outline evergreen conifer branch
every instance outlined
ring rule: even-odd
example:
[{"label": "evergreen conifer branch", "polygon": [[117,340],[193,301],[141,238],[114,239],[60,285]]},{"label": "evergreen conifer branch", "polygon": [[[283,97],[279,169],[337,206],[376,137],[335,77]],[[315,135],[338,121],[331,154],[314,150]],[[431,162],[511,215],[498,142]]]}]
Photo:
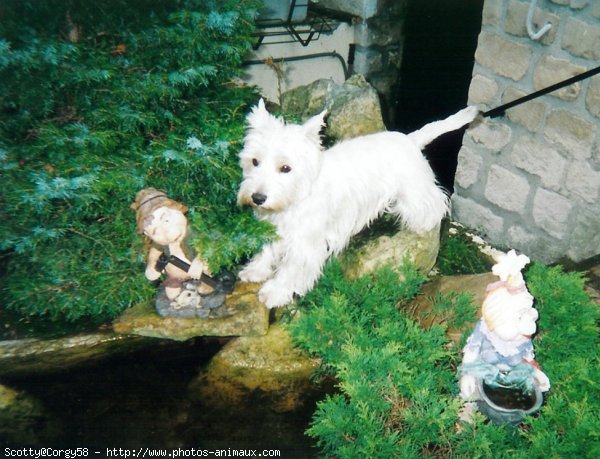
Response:
[{"label": "evergreen conifer branch", "polygon": [[[344,458],[367,457],[403,458],[488,458],[569,457],[600,458],[600,402],[597,396],[600,355],[598,345],[598,329],[599,309],[585,293],[581,275],[535,264],[526,272],[527,283],[540,313],[539,332],[535,338],[536,358],[551,381],[552,386],[539,413],[526,418],[520,427],[492,424],[477,412],[471,424],[461,424],[457,417],[463,402],[458,398],[457,364],[461,358],[459,349],[448,346],[443,327],[422,328],[401,308],[415,293],[422,282],[410,267],[403,267],[403,281],[390,270],[382,270],[355,281],[346,280],[337,263],[327,266],[319,285],[302,300],[303,313],[288,326],[296,344],[322,359],[323,364],[338,381],[338,392],[320,401],[307,434],[313,437],[326,456]],[[460,306],[464,300],[454,294],[437,300]],[[451,318],[457,321],[463,313]]]},{"label": "evergreen conifer branch", "polygon": [[[143,247],[135,230],[135,216],[129,207],[139,189],[152,185],[187,205],[198,243],[214,270],[236,264],[254,252],[269,237],[270,229],[257,224],[234,203],[240,175],[236,157],[244,131],[244,114],[257,97],[254,90],[229,83],[239,74],[243,55],[249,50],[256,2],[251,0],[217,2],[206,0],[111,0],[99,3],[80,0],[8,1],[1,4],[0,41],[0,166],[3,188],[0,198],[0,249],[7,266],[0,273],[5,304],[23,314],[56,320],[100,322],[111,318],[138,301],[149,301],[153,290],[143,276]],[[187,140],[193,136],[203,148],[191,148]]]}]

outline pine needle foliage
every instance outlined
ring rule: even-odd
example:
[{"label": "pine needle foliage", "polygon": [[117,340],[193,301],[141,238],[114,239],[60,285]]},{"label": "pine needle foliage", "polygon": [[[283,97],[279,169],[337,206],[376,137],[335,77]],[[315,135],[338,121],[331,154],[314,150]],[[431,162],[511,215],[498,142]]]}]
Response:
[{"label": "pine needle foliage", "polygon": [[469,236],[465,228],[454,226],[450,226],[447,221],[443,227],[439,253],[436,265],[442,275],[470,274],[481,273],[490,271],[493,261],[491,258],[483,254],[478,246]]},{"label": "pine needle foliage", "polygon": [[529,417],[517,428],[493,424],[476,412],[473,424],[463,424],[457,429],[460,406],[456,368],[462,356],[456,348],[448,346],[444,327],[423,328],[404,312],[402,306],[418,292],[423,280],[410,265],[403,266],[400,277],[387,268],[354,281],[346,280],[336,262],[328,264],[321,282],[302,302],[302,314],[289,325],[292,336],[298,345],[321,358],[326,369],[337,378],[339,391],[319,403],[307,434],[314,438],[326,457],[348,458],[365,457],[390,458],[563,458],[567,457],[590,458],[600,457],[598,434],[600,430],[598,391],[598,309],[584,292],[582,278],[576,274],[566,274],[559,269],[535,265],[528,271],[527,281],[540,313],[539,333],[534,342],[538,361],[551,380],[552,386],[539,415]]},{"label": "pine needle foliage", "polygon": [[238,87],[230,82],[241,73],[242,58],[249,49],[256,3],[252,0],[109,0],[95,3],[85,0],[6,0],[0,3],[0,174],[3,185],[0,197],[0,254],[5,267],[0,274],[4,304],[26,315],[61,321],[101,321],[112,318],[133,303],[149,300],[154,288],[143,278],[144,250],[141,237],[135,232],[135,215],[129,207],[138,190],[149,185],[163,190],[188,206],[199,249],[207,256],[213,269],[231,266],[258,248],[269,236],[270,230],[236,207],[235,196],[240,177],[237,156],[244,129],[244,115],[256,96],[253,90]]}]

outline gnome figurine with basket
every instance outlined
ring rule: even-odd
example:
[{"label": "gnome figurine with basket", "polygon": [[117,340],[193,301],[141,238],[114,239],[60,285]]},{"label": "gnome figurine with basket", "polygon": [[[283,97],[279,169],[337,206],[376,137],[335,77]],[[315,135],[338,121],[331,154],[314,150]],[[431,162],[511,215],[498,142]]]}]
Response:
[{"label": "gnome figurine with basket", "polygon": [[145,188],[137,193],[135,202],[130,206],[136,211],[137,232],[147,236],[151,242],[148,254],[145,275],[149,281],[158,281],[164,273],[165,278],[156,300],[156,309],[161,316],[182,317],[208,317],[211,310],[223,304],[225,293],[222,285],[211,277],[206,263],[194,252],[189,243],[188,221],[185,215],[188,210],[186,206],[169,198],[165,193],[153,188]]},{"label": "gnome figurine with basket", "polygon": [[535,360],[532,338],[536,331],[536,322],[539,313],[533,306],[534,298],[528,291],[521,271],[530,261],[528,257],[511,250],[507,254],[501,255],[491,271],[501,279],[488,285],[482,307],[482,317],[469,338],[463,350],[463,361],[459,369],[461,396],[467,403],[460,417],[466,421],[470,420],[472,411],[475,407],[493,421],[499,423],[518,424],[525,415],[532,414],[539,410],[543,400],[542,393],[549,390],[550,382]]}]

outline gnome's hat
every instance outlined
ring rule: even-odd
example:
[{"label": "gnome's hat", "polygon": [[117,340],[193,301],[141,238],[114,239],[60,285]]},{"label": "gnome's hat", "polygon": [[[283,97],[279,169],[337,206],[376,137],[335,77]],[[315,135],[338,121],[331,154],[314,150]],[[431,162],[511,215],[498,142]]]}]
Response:
[{"label": "gnome's hat", "polygon": [[136,211],[137,233],[143,233],[146,219],[157,209],[163,207],[168,207],[180,211],[185,214],[188,209],[185,205],[171,199],[163,192],[151,187],[140,190],[136,195],[135,201],[131,204],[131,208]]}]

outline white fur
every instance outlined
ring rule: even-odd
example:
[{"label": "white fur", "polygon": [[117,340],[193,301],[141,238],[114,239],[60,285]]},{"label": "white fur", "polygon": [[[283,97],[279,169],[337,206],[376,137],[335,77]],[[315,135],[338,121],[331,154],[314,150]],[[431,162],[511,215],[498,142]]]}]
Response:
[{"label": "white fur", "polygon": [[[240,280],[248,282],[265,282],[259,292],[259,298],[270,308],[290,303],[294,294],[304,295],[315,284],[328,257],[337,254],[345,248],[352,237],[384,212],[395,214],[411,230],[421,233],[433,229],[448,212],[448,197],[437,185],[433,172],[420,150],[442,133],[457,129],[472,121],[479,111],[474,107],[466,108],[445,120],[432,123],[408,135],[395,132],[383,132],[344,141],[325,151],[321,147],[319,131],[323,125],[325,112],[310,119],[303,125],[289,125],[269,114],[261,100],[248,116],[249,129],[240,156],[243,178],[238,195],[239,204],[253,206],[257,217],[268,220],[276,226],[279,238],[266,246],[240,273]],[[267,199],[260,206],[252,199],[258,194]]]}]

